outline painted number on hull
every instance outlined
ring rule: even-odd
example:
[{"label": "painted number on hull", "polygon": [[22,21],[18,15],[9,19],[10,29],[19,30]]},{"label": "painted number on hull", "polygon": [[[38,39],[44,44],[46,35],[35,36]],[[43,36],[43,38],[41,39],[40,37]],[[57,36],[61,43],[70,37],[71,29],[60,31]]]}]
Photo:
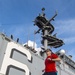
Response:
[{"label": "painted number on hull", "polygon": [[26,55],[28,60],[31,61],[31,53],[27,50],[20,46],[12,42],[9,42],[7,46],[6,50],[3,61],[0,73],[4,74],[4,75],[8,72],[7,71],[8,66],[13,66],[18,68],[24,70],[25,74],[25,75],[29,75],[30,74],[29,67],[28,69],[27,65],[24,64],[11,58],[10,57],[13,49],[15,49],[22,53]]}]

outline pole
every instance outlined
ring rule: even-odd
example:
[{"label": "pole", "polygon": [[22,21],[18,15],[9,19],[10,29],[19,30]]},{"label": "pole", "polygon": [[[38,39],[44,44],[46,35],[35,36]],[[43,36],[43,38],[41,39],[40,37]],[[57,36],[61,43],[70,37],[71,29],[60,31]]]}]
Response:
[{"label": "pole", "polygon": [[[44,43],[45,51],[47,48],[48,43],[47,39],[44,39]],[[48,30],[44,30],[44,36],[48,35]]]},{"label": "pole", "polygon": [[[44,39],[44,45],[45,51],[47,50],[48,42],[48,40],[46,39]],[[44,36],[48,35],[48,30],[46,28],[44,31]],[[43,56],[45,60],[46,56],[46,53],[44,52]]]},{"label": "pole", "polygon": [[37,31],[34,31],[34,39],[33,48],[35,51],[35,32]]}]

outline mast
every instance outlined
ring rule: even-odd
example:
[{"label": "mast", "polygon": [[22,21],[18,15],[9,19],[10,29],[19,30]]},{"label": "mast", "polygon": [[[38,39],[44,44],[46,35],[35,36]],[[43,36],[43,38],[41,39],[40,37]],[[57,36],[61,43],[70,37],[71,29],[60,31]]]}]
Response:
[{"label": "mast", "polygon": [[38,26],[39,29],[35,32],[35,34],[40,32],[41,30],[42,37],[42,41],[41,42],[44,47],[44,52],[43,53],[47,50],[48,46],[55,48],[57,48],[63,45],[65,43],[63,41],[57,38],[56,39],[56,34],[52,35],[53,31],[54,31],[54,27],[51,23],[51,21],[54,21],[54,19],[57,15],[57,13],[55,13],[55,15],[51,18],[48,20],[45,16],[45,12],[44,14],[45,8],[42,8],[42,14],[38,14],[40,15],[35,18],[34,25]]},{"label": "mast", "polygon": [[[48,40],[47,39],[43,39],[44,43],[44,47],[46,51],[47,50],[48,42]],[[43,36],[44,36],[48,35],[48,31],[46,27],[45,27],[42,32],[44,33]],[[44,14],[45,8],[42,8],[42,17],[45,17],[45,12]]]}]

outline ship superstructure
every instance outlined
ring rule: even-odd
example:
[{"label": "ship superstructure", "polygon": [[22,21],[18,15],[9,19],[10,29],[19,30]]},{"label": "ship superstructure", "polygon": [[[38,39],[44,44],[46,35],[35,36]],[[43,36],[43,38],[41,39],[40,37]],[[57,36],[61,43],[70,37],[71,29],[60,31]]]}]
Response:
[{"label": "ship superstructure", "polygon": [[[36,53],[35,49],[32,48],[27,45],[23,45],[18,42],[18,40],[16,41],[13,40],[11,36],[11,38],[7,36],[3,33],[0,33],[0,75],[41,75],[43,74],[42,70],[44,69],[44,59],[45,57],[40,54],[39,55],[37,54]],[[44,12],[41,14],[38,15],[40,16],[37,16],[34,22],[35,22],[35,25],[37,25],[39,29],[36,33],[38,33],[41,29],[42,36],[42,40],[41,42],[44,46],[44,51],[42,52],[40,51],[42,54],[46,52],[45,51],[47,48],[47,46],[54,47],[52,48],[57,48],[63,45],[65,43],[62,40],[57,38],[56,35],[52,35],[52,34],[54,30],[54,26],[50,23],[53,19],[54,21],[54,19],[57,14],[57,13],[49,20],[45,17],[45,13]],[[70,57],[65,54],[62,55],[59,50],[58,52],[56,52],[60,57],[61,58],[61,62],[58,63],[57,61],[57,65],[58,75],[75,75],[75,63]],[[45,9],[43,8],[42,10],[44,11]]]}]

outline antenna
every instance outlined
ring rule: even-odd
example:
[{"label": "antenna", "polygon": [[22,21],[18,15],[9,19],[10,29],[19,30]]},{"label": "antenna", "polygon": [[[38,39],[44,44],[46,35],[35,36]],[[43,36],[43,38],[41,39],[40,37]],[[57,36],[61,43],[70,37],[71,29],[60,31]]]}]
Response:
[{"label": "antenna", "polygon": [[10,39],[13,39],[13,35],[9,36],[12,38]]},{"label": "antenna", "polygon": [[45,49],[45,51],[48,47],[49,46],[55,48],[57,48],[63,45],[64,43],[62,40],[57,38],[55,33],[52,37],[51,33],[52,34],[54,30],[54,26],[51,24],[51,20],[52,22],[57,15],[57,11],[54,16],[51,16],[53,17],[48,20],[45,16],[45,12],[44,14],[45,8],[42,8],[42,14],[40,14],[40,15],[36,17],[34,22],[35,24],[39,29],[36,33],[39,33],[40,30],[42,34],[42,41],[41,42]]},{"label": "antenna", "polygon": [[42,10],[42,16],[45,17],[45,12],[44,14],[45,8],[44,7],[40,10]]},{"label": "antenna", "polygon": [[19,38],[17,38],[17,42],[19,42]]},{"label": "antenna", "polygon": [[27,45],[28,47],[29,35],[29,29],[28,27],[28,32],[27,41]]},{"label": "antenna", "polygon": [[36,31],[34,29],[34,37],[33,48],[35,51],[35,35]]}]

